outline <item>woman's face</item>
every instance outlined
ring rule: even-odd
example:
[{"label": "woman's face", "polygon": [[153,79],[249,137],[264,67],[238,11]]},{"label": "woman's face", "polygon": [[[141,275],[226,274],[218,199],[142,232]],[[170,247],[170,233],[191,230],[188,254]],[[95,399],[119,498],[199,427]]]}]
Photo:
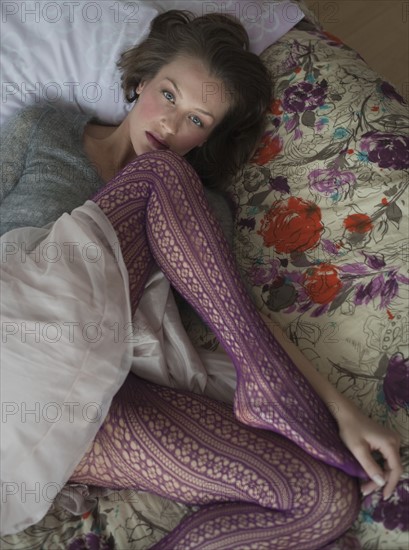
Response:
[{"label": "woman's face", "polygon": [[139,83],[137,90],[139,98],[129,115],[129,123],[130,137],[136,155],[158,149],[168,149],[182,156],[186,155],[192,149],[203,144],[214,129],[223,119],[229,108],[229,101],[228,94],[222,82],[210,76],[206,68],[200,60],[189,57],[179,57],[163,67],[153,79]]}]

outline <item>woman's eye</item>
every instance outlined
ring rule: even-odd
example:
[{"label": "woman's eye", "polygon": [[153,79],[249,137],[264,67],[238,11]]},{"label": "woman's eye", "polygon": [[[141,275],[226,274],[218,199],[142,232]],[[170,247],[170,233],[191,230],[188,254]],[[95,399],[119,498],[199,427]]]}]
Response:
[{"label": "woman's eye", "polygon": [[[172,103],[172,105],[175,101],[175,97],[173,93],[168,91],[169,90],[162,90],[162,93],[166,100]],[[190,118],[195,125],[199,127],[203,127],[203,124],[200,118],[193,114]]]},{"label": "woman's eye", "polygon": [[162,92],[164,96],[167,100],[172,102],[174,101],[174,97],[172,93],[168,91],[164,90]]},{"label": "woman's eye", "polygon": [[196,125],[200,127],[204,126],[203,125],[202,121],[197,116],[193,115],[191,118],[192,122]]}]

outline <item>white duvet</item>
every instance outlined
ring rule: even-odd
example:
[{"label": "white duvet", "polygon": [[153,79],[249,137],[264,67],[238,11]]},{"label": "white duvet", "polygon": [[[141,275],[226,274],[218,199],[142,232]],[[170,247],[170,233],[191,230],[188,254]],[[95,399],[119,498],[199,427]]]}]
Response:
[{"label": "white duvet", "polygon": [[1,535],[16,533],[37,522],[45,515],[57,493],[61,490],[90,444],[106,415],[112,399],[131,369],[140,376],[157,383],[201,392],[231,402],[234,393],[235,377],[233,366],[225,354],[199,351],[193,347],[184,330],[168,282],[159,270],[152,274],[135,317],[131,320],[127,273],[112,226],[95,203],[89,201],[46,228],[30,228],[13,230],[1,237],[1,291],[2,307],[1,391],[2,409],[1,442]]}]

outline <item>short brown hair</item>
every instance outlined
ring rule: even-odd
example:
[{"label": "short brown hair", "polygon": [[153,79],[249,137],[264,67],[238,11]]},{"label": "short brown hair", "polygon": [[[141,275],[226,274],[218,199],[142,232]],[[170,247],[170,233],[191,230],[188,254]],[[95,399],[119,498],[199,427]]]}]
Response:
[{"label": "short brown hair", "polygon": [[265,114],[272,101],[272,86],[270,74],[258,56],[250,52],[247,32],[238,20],[227,15],[211,14],[197,17],[189,11],[171,10],[157,16],[152,22],[149,36],[140,44],[123,53],[118,63],[122,73],[122,86],[128,101],[133,101],[137,98],[135,90],[140,82],[154,78],[163,66],[173,61],[176,57],[184,55],[200,59],[208,69],[210,74],[224,83],[226,95],[231,102],[230,108],[223,120],[213,131],[206,142],[188,153],[186,157],[198,173],[204,184],[210,187],[224,187],[243,164],[247,162],[261,137],[265,126]]}]

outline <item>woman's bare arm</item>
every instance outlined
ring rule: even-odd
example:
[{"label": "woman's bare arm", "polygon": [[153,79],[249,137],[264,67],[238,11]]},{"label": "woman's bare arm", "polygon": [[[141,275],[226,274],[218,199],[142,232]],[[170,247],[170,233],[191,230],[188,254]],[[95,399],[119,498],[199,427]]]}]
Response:
[{"label": "woman's bare arm", "polygon": [[[400,441],[399,435],[393,431],[375,422],[368,417],[349,399],[342,394],[316,370],[310,362],[302,353],[296,345],[291,342],[278,325],[272,325],[270,320],[262,316],[276,339],[285,350],[305,377],[328,407],[338,424],[341,438],[349,449],[365,470],[372,481],[363,484],[361,488],[364,494],[368,494],[378,487],[384,487],[383,494],[385,499],[389,498],[397,484],[403,470],[399,453]],[[378,451],[383,455],[385,462],[384,470],[377,464],[372,455],[372,451]]]}]

